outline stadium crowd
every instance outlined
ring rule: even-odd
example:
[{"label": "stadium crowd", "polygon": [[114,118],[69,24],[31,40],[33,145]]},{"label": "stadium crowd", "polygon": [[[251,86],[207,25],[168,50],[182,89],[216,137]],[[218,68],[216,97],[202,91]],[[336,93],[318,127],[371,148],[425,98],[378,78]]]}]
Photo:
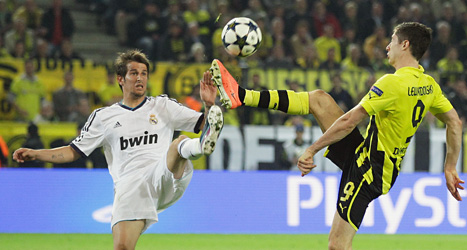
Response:
[{"label": "stadium crowd", "polygon": [[[329,72],[333,89],[328,92],[345,111],[353,107],[364,93],[351,96],[343,86],[342,72],[348,70],[364,70],[368,72],[367,87],[375,82],[374,72],[394,72],[386,58],[386,49],[394,26],[400,22],[417,21],[427,25],[433,29],[433,42],[429,50],[419,62],[426,70],[436,74],[441,87],[459,113],[463,122],[467,125],[467,89],[465,68],[467,64],[467,1],[463,0],[389,0],[385,1],[369,0],[344,0],[328,1],[306,0],[284,1],[268,0],[75,0],[89,6],[89,11],[98,16],[98,22],[108,34],[115,35],[121,47],[135,47],[144,51],[153,62],[210,63],[214,57],[226,63],[241,65],[241,59],[228,55],[224,49],[220,36],[223,27],[232,17],[243,16],[250,17],[258,23],[263,35],[263,41],[258,51],[246,59],[250,66],[269,68],[298,68]],[[84,93],[73,86],[73,71],[65,72],[63,76],[63,86],[54,92],[52,100],[46,100],[42,81],[34,73],[33,61],[51,57],[61,61],[84,60],[79,51],[74,51],[72,42],[75,26],[71,11],[63,6],[62,0],[53,0],[50,6],[38,6],[34,0],[0,0],[0,58],[24,58],[24,72],[10,84],[4,84],[3,89],[1,120],[11,120],[27,122],[76,122],[81,127],[91,111],[91,103],[103,106],[118,101],[120,91],[111,71],[107,83],[99,93]],[[244,118],[226,116],[226,124],[260,124],[264,125],[288,122],[294,125],[307,125],[307,120],[287,117],[277,112],[263,111],[251,111],[245,108],[240,111]],[[179,101],[198,110],[200,101],[195,88],[193,93]],[[258,90],[265,89],[263,80],[254,75],[250,88]],[[300,90],[299,84],[290,80],[289,89]],[[5,114],[6,106],[12,107],[13,114]]]}]

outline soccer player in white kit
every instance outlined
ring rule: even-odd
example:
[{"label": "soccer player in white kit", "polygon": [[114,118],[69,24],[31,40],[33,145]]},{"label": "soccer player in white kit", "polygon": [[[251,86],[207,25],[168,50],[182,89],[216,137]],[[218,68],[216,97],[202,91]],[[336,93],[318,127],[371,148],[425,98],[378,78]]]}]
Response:
[{"label": "soccer player in white kit", "polygon": [[[109,170],[114,182],[114,200],[111,224],[114,242],[114,249],[134,249],[140,235],[152,224],[158,221],[158,214],[181,198],[193,175],[193,167],[189,159],[194,159],[202,155],[208,155],[213,152],[216,141],[223,126],[223,116],[219,107],[214,105],[217,92],[216,87],[212,84],[211,73],[206,70],[200,82],[201,89],[200,96],[204,103],[206,110],[205,114],[197,112],[184,106],[165,95],[154,97],[146,97],[149,63],[145,55],[137,50],[131,50],[119,55],[115,62],[118,82],[123,91],[123,100],[110,106],[95,110],[89,117],[79,136],[67,146],[51,149],[37,150],[22,148],[15,151],[13,157],[18,162],[37,160],[55,163],[70,162],[89,155],[94,149],[103,146]],[[192,139],[182,135],[172,141],[175,131],[197,132],[204,130],[200,138]]]}]

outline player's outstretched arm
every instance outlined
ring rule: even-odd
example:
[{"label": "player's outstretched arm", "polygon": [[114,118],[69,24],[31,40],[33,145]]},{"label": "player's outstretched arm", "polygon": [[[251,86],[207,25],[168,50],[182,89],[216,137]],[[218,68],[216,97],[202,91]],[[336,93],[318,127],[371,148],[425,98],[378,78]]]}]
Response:
[{"label": "player's outstretched arm", "polygon": [[201,99],[204,103],[207,109],[213,105],[214,105],[217,93],[217,89],[213,82],[212,77],[212,76],[209,70],[204,72],[203,77],[200,81],[200,97]]},{"label": "player's outstretched arm", "polygon": [[76,160],[81,156],[70,146],[64,146],[59,148],[49,149],[37,149],[21,148],[16,150],[13,155],[13,159],[20,163],[27,161],[39,160],[39,161],[55,163],[62,163],[71,162]]},{"label": "player's outstretched arm", "polygon": [[446,124],[446,135],[447,149],[445,161],[444,170],[446,180],[446,184],[448,189],[452,195],[456,200],[461,201],[462,199],[459,193],[458,189],[465,189],[460,185],[464,183],[464,181],[460,179],[456,170],[456,167],[460,152],[462,141],[462,123],[455,109],[451,109],[451,110],[445,113],[437,114],[436,117],[440,120]]},{"label": "player's outstretched arm", "polygon": [[357,105],[351,110],[346,113],[336,120],[328,130],[316,141],[312,145],[306,149],[305,153],[299,158],[297,165],[301,172],[303,176],[309,173],[316,165],[314,164],[313,157],[317,152],[326,147],[336,142],[341,140],[353,131],[358,124],[368,117],[368,113],[366,111],[361,105]]}]

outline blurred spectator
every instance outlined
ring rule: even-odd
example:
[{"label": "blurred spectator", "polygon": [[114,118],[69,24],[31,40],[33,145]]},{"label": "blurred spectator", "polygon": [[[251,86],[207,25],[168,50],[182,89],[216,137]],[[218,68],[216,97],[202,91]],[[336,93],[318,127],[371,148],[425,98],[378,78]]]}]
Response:
[{"label": "blurred spectator", "polygon": [[6,32],[4,40],[5,47],[11,55],[15,54],[15,49],[17,41],[22,41],[24,45],[26,53],[29,54],[33,52],[35,40],[34,42],[34,31],[26,27],[25,19],[21,18],[17,18],[13,20],[13,28]]},{"label": "blurred spectator", "polygon": [[25,49],[25,45],[23,41],[21,40],[16,40],[14,50],[11,55],[13,58],[22,59],[27,59],[29,58],[29,54]]},{"label": "blurred spectator", "polygon": [[203,43],[197,42],[193,44],[192,43],[189,56],[187,61],[191,63],[204,63],[208,62],[208,59],[205,50],[206,50],[204,45],[202,44]]},{"label": "blurred spectator", "polygon": [[33,119],[33,123],[38,124],[43,123],[54,122],[58,122],[59,120],[59,118],[55,115],[54,110],[53,103],[46,100],[43,100],[41,103],[41,108],[40,113],[36,115],[37,116]]},{"label": "blurred spectator", "polygon": [[4,37],[3,36],[7,30],[8,31],[12,26],[12,14],[10,10],[8,8],[6,0],[0,0],[0,36]]},{"label": "blurred spectator", "polygon": [[258,0],[247,0],[248,4],[248,7],[240,13],[240,16],[248,17],[255,21],[256,21],[261,18],[264,18],[264,23],[269,23],[267,12],[263,7],[262,1]]},{"label": "blurred spectator", "polygon": [[64,39],[60,47],[60,51],[58,53],[58,59],[59,59],[63,62],[67,62],[71,63],[75,60],[79,60],[83,66],[84,64],[84,59],[79,53],[74,50],[73,46],[72,41],[68,39]]},{"label": "blurred spectator", "polygon": [[[40,149],[44,148],[44,144],[43,144],[39,134],[38,132],[38,128],[35,124],[31,122],[27,128],[27,136],[26,140],[23,144],[22,147],[34,149]],[[43,168],[45,164],[43,162],[35,160],[36,161],[26,161],[17,165],[22,168]]]},{"label": "blurred spectator", "polygon": [[331,78],[332,88],[330,92],[329,90],[329,94],[335,101],[344,112],[346,112],[350,110],[350,109],[354,107],[354,102],[351,96],[342,86],[342,79],[340,75],[336,73],[337,74],[332,74]]},{"label": "blurred spectator", "polygon": [[340,39],[343,35],[341,26],[339,20],[335,16],[335,15],[327,11],[326,7],[322,1],[316,1],[314,5],[312,17],[312,23],[315,33],[316,31],[315,37],[322,36],[326,33],[325,29],[325,25],[330,25],[333,29],[335,38]]},{"label": "blurred spectator", "polygon": [[286,11],[287,7],[282,3],[279,1],[272,0],[271,3],[272,1],[270,8],[268,5],[267,10],[269,17],[270,21],[271,20],[275,18],[280,18],[278,19],[284,20],[285,19]]},{"label": "blurred spectator", "polygon": [[69,121],[69,117],[74,113],[78,112],[79,100],[84,97],[84,93],[77,89],[73,85],[74,77],[72,71],[66,71],[64,74],[64,86],[53,93],[53,102],[55,113],[59,117],[60,121]]},{"label": "blurred spectator", "polygon": [[115,74],[116,73],[110,70],[108,70],[106,76],[106,83],[102,85],[101,89],[99,90],[98,95],[100,99],[104,106],[109,106],[120,101],[122,98],[122,91],[119,86],[119,85],[116,80]]},{"label": "blurred spectator", "polygon": [[365,87],[361,92],[357,93],[357,98],[355,100],[359,102],[368,92],[376,81],[377,80],[375,74],[373,73],[371,74],[370,74],[365,82]]},{"label": "blurred spectator", "polygon": [[183,20],[184,20],[186,24],[188,24],[192,22],[196,22],[198,24],[199,30],[199,35],[201,36],[210,37],[211,35],[211,17],[209,12],[205,9],[200,8],[200,4],[199,0],[187,0],[186,3],[186,9],[183,13]]},{"label": "blurred spectator", "polygon": [[135,21],[129,24],[133,27],[129,30],[129,34],[132,39],[128,42],[131,46],[135,46],[143,50],[144,53],[148,56],[150,60],[156,60],[158,43],[160,38],[164,32],[163,21],[157,4],[153,1],[149,1],[145,3],[143,11],[138,14]]},{"label": "blurred spectator", "polygon": [[445,85],[448,82],[454,82],[463,72],[464,74],[464,68],[462,63],[458,58],[458,51],[456,47],[453,46],[448,48],[447,53],[445,57],[438,61],[437,65],[437,69],[440,75],[440,80],[439,82],[441,86]]},{"label": "blurred spectator", "polygon": [[[168,27],[171,22],[174,21],[183,21],[183,13],[181,9],[181,7],[180,0],[169,0],[168,3],[168,8],[166,8],[163,12],[162,10],[162,15],[163,23],[164,21],[163,27]],[[224,12],[218,12],[221,13],[226,13]]]},{"label": "blurred spectator", "polygon": [[284,46],[281,44],[275,44],[269,56],[266,60],[266,65],[267,67],[278,68],[287,68],[294,64],[292,58],[288,57],[285,52]]},{"label": "blurred spectator", "polygon": [[305,48],[304,57],[296,61],[297,65],[303,68],[316,70],[319,69],[321,63],[319,59],[317,48],[313,45],[310,45]]},{"label": "blurred spectator", "polygon": [[[219,20],[216,20],[218,21],[214,23],[214,30],[212,33],[210,40],[212,51],[212,58],[216,58],[222,61],[227,61],[234,57],[229,57],[224,48],[221,37],[222,31],[226,23],[232,19],[233,15],[230,12],[232,11],[226,12],[221,12],[230,5],[226,5],[218,4],[219,12],[220,13],[226,13],[219,16]],[[225,1],[220,1],[223,2],[227,2]]]},{"label": "blurred spectator", "polygon": [[436,34],[434,37],[430,47],[430,59],[434,62],[432,63],[436,63],[440,60],[446,55],[448,47],[451,45],[451,27],[449,23],[445,21],[439,21],[436,25]]},{"label": "blurred spectator", "polygon": [[43,10],[37,6],[35,0],[25,0],[23,5],[17,8],[13,15],[13,19],[20,18],[24,19],[26,23],[26,27],[35,31],[39,28],[40,28],[42,15],[43,15]]},{"label": "blurred spectator", "polygon": [[[210,13],[214,13],[213,14],[212,18],[216,18],[217,22],[215,20],[214,25],[216,25],[220,22],[217,19],[218,17],[221,18],[226,15],[226,21],[230,20],[234,17],[238,15],[231,7],[230,2],[229,0],[212,0],[210,1],[214,4],[210,4],[211,8]],[[213,27],[213,29],[211,30],[213,30],[217,27]],[[214,16],[217,15],[219,16]]]},{"label": "blurred spectator", "polygon": [[339,40],[341,51],[340,51],[342,58],[344,58],[348,56],[349,46],[352,44],[361,44],[356,38],[356,29],[350,26],[346,26],[344,29],[344,33],[343,37]]},{"label": "blurred spectator", "polygon": [[14,102],[11,97],[11,82],[7,81],[4,81],[2,85],[2,91],[0,91],[0,121],[13,121],[17,117],[17,113],[16,111]]},{"label": "blurred spectator", "polygon": [[[308,0],[295,0],[294,2],[293,9],[290,10],[286,13],[285,18],[285,31],[286,37],[291,37],[294,33],[296,31],[297,23],[298,23],[303,20],[304,21],[309,22],[310,19],[311,21],[311,16],[309,12],[308,4]],[[309,27],[310,29],[313,27]]]},{"label": "blurred spectator", "polygon": [[458,27],[458,22],[456,18],[455,11],[453,4],[449,1],[445,1],[442,5],[442,9],[441,16],[439,20],[447,22],[450,25],[451,29],[451,35],[450,39],[456,41],[453,39],[456,39],[454,31],[456,31]]},{"label": "blurred spectator", "polygon": [[467,20],[467,10],[465,10],[459,15],[459,19],[460,19],[458,28],[456,32],[456,37],[458,37],[457,40],[459,44],[459,58],[463,63],[464,61],[464,66],[466,66],[467,67]]},{"label": "blurred spectator", "polygon": [[414,2],[415,3],[410,3],[409,8],[409,21],[415,22],[419,22],[429,26],[431,26],[433,25],[432,20],[426,17],[426,11],[420,3]]},{"label": "blurred spectator", "polygon": [[32,57],[39,63],[41,60],[50,58],[49,51],[49,43],[43,38],[38,38],[36,42],[36,49]]},{"label": "blurred spectator", "polygon": [[387,31],[388,29],[387,24],[385,19],[384,18],[384,7],[382,2],[377,1],[373,1],[371,4],[371,8],[370,15],[366,18],[361,18],[360,21],[359,28],[357,36],[360,41],[362,41],[373,33],[377,27],[384,26]]},{"label": "blurred spectator", "polygon": [[304,137],[303,139],[304,133],[304,125],[302,124],[299,124],[295,125],[295,137],[291,140],[286,141],[284,144],[284,149],[287,155],[288,160],[290,163],[291,169],[289,170],[296,170],[298,171],[297,163],[300,156],[304,153],[306,149],[309,145],[309,143],[305,142]]},{"label": "blurred spectator", "polygon": [[53,0],[52,6],[45,12],[42,18],[41,26],[39,34],[46,39],[49,43],[49,55],[54,55],[58,51],[63,40],[71,40],[74,33],[75,25],[72,17],[68,9],[64,8],[62,5],[62,0]]},{"label": "blurred spectator", "polygon": [[8,161],[9,151],[8,146],[1,135],[0,136],[0,168],[3,167],[8,167]]},{"label": "blurred spectator", "polygon": [[129,24],[133,22],[136,18],[139,12],[144,9],[144,0],[113,0],[113,7],[116,8],[114,23],[115,30],[120,46],[127,46],[128,44]]},{"label": "blurred spectator", "polygon": [[78,104],[76,110],[76,112],[72,112],[69,116],[67,121],[73,122],[77,124],[85,124],[91,112],[91,108],[88,100],[83,94],[78,100]]},{"label": "blurred spectator", "polygon": [[272,35],[270,31],[271,30],[268,26],[267,22],[266,24],[267,18],[263,16],[259,16],[256,20],[256,22],[262,33],[262,41],[256,52],[251,56],[250,57],[249,61],[253,60],[257,60],[259,62],[265,62],[267,58],[271,53],[272,48],[274,45],[274,43]]},{"label": "blurred spectator", "polygon": [[390,22],[391,26],[389,27],[393,28],[399,24],[403,22],[407,22],[411,21],[412,15],[411,17],[411,13],[408,7],[404,5],[400,6],[399,6],[398,10],[397,15],[391,18]]},{"label": "blurred spectator", "polygon": [[334,27],[328,24],[324,24],[323,27],[323,33],[317,38],[316,39],[314,43],[316,47],[318,52],[318,56],[321,62],[323,62],[328,59],[328,55],[327,53],[332,47],[334,50],[334,61],[339,62],[342,60],[340,44],[338,40],[334,37]]},{"label": "blurred spectator", "polygon": [[361,66],[362,67],[367,66],[365,58],[362,55],[361,49],[359,45],[357,44],[350,44],[348,48],[349,50],[347,54],[347,56],[341,63],[341,69],[344,70],[359,70]]},{"label": "blurred spectator", "polygon": [[290,46],[292,49],[293,56],[297,64],[298,63],[299,65],[299,62],[304,60],[304,53],[306,48],[310,46],[314,46],[313,41],[313,39],[310,32],[309,31],[309,23],[305,20],[302,20],[298,21],[295,28],[295,32],[291,37],[289,41]]},{"label": "blurred spectator", "polygon": [[184,38],[184,27],[182,21],[172,21],[169,25],[167,32],[163,36],[160,41],[160,45],[158,49],[158,60],[175,62],[177,61],[182,62],[186,62],[190,48],[188,41]]},{"label": "blurred spectator", "polygon": [[335,48],[329,48],[327,52],[327,57],[325,61],[321,63],[319,69],[331,71],[338,70],[340,70],[341,67],[340,63],[335,60],[336,57],[335,54],[336,53]]},{"label": "blurred spectator", "polygon": [[[352,30],[356,34],[359,28],[358,17],[357,15],[358,11],[358,5],[353,1],[349,1],[345,4],[344,9],[344,16],[341,18],[340,23],[341,23],[344,30],[343,37],[344,38],[346,37],[345,32],[345,30]],[[345,56],[344,54],[341,56]]]},{"label": "blurred spectator", "polygon": [[212,53],[212,49],[210,40],[211,38],[210,36],[202,35],[200,33],[200,28],[197,22],[196,21],[189,23],[188,22],[187,30],[186,39],[189,46],[190,46],[191,56],[193,56],[193,51],[192,51],[194,43],[199,45],[194,46],[200,48],[199,44],[203,46],[203,51],[205,55],[205,57],[210,58],[211,58]]},{"label": "blurred spectator", "polygon": [[272,19],[271,24],[271,34],[273,41],[273,45],[276,46],[274,45],[288,46],[288,43],[287,38],[284,32],[285,26],[284,20],[282,18],[276,17]]},{"label": "blurred spectator", "polygon": [[374,55],[375,48],[377,48],[384,51],[388,45],[390,41],[387,36],[385,27],[383,26],[378,26],[380,27],[376,27],[374,32],[364,40],[363,49],[364,52],[367,59],[371,61],[373,59]]},{"label": "blurred spectator", "polygon": [[454,82],[453,83],[451,89],[447,92],[447,97],[455,108],[459,115],[463,123],[465,129],[466,126],[467,128],[467,83],[464,76],[459,78]]},{"label": "blurred spectator", "polygon": [[430,5],[431,15],[432,15],[438,20],[443,18],[444,13],[444,5],[447,1],[451,6],[456,6],[454,7],[456,8],[452,9],[454,13],[458,14],[458,13],[463,11],[466,10],[466,5],[465,1],[461,0],[452,0],[448,1],[444,0],[430,0],[432,1],[427,1]]},{"label": "blurred spectator", "polygon": [[203,106],[202,99],[201,101],[200,94],[200,86],[201,85],[197,84],[193,86],[192,91],[189,95],[184,98],[183,103],[186,106],[190,108],[199,112],[202,110]]},{"label": "blurred spectator", "polygon": [[430,50],[429,48],[422,57],[419,62],[419,63],[425,70],[426,71],[431,71],[436,70],[436,62],[435,62],[431,59]]},{"label": "blurred spectator", "polygon": [[[369,62],[370,69],[374,72],[388,72],[386,73],[393,72],[393,68],[389,63],[386,55],[386,51],[379,48],[375,48],[373,53],[374,55],[373,59]],[[425,70],[429,70],[429,68],[424,68]],[[420,64],[422,64],[422,60],[421,59]]]},{"label": "blurred spectator", "polygon": [[19,115],[19,119],[23,121],[32,121],[36,115],[40,112],[40,106],[42,101],[45,97],[46,92],[43,83],[38,78],[35,74],[34,69],[33,60],[26,60],[24,64],[24,73],[19,76],[13,83],[11,87],[11,90],[9,99],[14,105]]},{"label": "blurred spectator", "polygon": [[3,45],[3,39],[1,35],[0,36],[0,59],[2,59],[11,58],[11,54],[9,52]]}]

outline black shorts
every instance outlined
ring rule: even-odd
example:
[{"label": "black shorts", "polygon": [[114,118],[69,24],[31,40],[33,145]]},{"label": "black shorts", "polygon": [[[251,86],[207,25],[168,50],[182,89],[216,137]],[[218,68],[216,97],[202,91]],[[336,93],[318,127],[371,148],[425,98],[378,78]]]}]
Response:
[{"label": "black shorts", "polygon": [[356,231],[360,226],[366,210],[370,202],[381,195],[373,189],[363,177],[363,174],[357,166],[355,150],[364,140],[358,129],[356,127],[349,135],[340,141],[329,146],[326,156],[343,171],[340,183],[338,200],[337,201],[337,210],[340,216],[352,226]]}]

